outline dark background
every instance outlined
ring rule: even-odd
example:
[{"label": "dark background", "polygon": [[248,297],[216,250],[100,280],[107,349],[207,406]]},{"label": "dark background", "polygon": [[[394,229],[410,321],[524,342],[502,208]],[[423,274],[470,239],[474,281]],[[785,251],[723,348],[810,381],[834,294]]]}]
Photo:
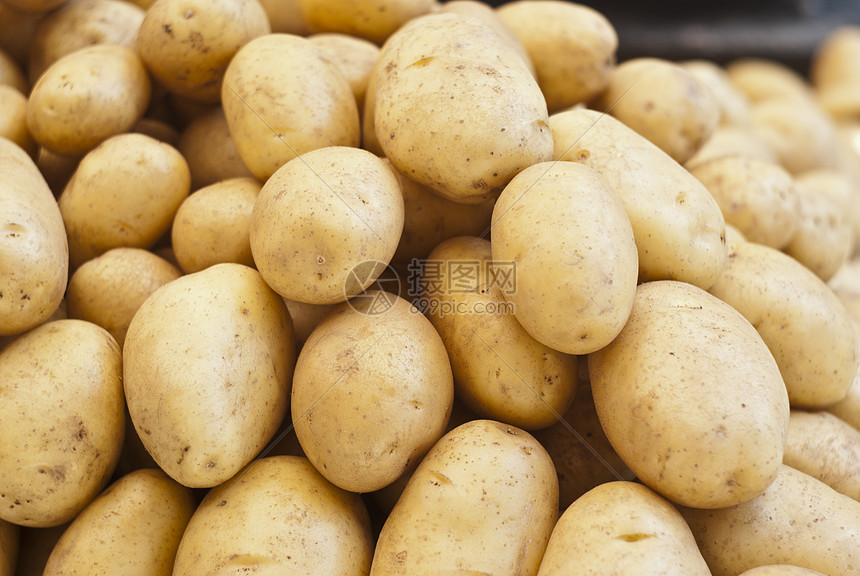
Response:
[{"label": "dark background", "polygon": [[[692,1],[684,2],[661,0],[642,2],[618,0],[580,0],[581,4],[588,5],[604,14],[617,30],[619,37],[618,61],[640,56],[653,56],[674,60],[707,58],[723,64],[739,57],[762,57],[778,60],[806,75],[813,51],[827,34],[843,23],[860,25],[860,0],[746,0]],[[484,0],[487,4],[498,6],[506,2]]]}]

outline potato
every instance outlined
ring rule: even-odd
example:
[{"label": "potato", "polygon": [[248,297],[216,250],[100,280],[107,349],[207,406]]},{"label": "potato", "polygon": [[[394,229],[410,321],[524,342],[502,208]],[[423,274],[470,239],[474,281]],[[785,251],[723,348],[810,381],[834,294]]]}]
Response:
[{"label": "potato", "polygon": [[681,67],[709,89],[716,100],[719,111],[719,126],[731,126],[744,127],[749,125],[750,119],[750,104],[745,95],[733,85],[725,69],[712,61],[704,60],[692,60],[679,63]]},{"label": "potato", "polygon": [[289,162],[267,181],[258,195],[251,218],[250,241],[253,258],[264,279],[277,292],[286,298],[314,304],[330,304],[344,301],[368,287],[384,267],[393,257],[403,226],[403,199],[396,177],[379,158],[364,150],[346,147],[328,147],[307,153]]},{"label": "potato", "polygon": [[0,519],[0,576],[13,576],[16,572],[16,568],[19,552],[20,528],[16,525]]},{"label": "potato", "polygon": [[319,323],[335,308],[336,304],[310,304],[288,299],[284,299],[286,305],[292,319],[295,333],[295,338],[299,350],[302,347],[309,336]]},{"label": "potato", "polygon": [[730,224],[726,223],[726,232],[725,234],[727,247],[740,242],[746,242],[747,240],[741,231],[736,228]]},{"label": "potato", "polygon": [[442,436],[449,418],[453,399],[453,384],[450,364],[443,342],[429,321],[402,298],[382,292],[372,291],[335,308],[312,332],[299,355],[293,383],[291,411],[297,437],[310,462],[334,485],[355,492],[371,492],[392,483]]},{"label": "potato", "polygon": [[[119,479],[104,491],[77,516],[53,548],[44,571],[45,576],[88,573],[93,574],[170,576],[180,539],[196,506],[192,491],[176,483],[159,469],[145,469],[133,472]],[[144,521],[147,530],[140,530]]]},{"label": "potato", "polygon": [[810,412],[791,410],[789,429],[783,462],[788,465],[823,482],[835,490],[860,501],[860,432],[834,415],[827,412]]},{"label": "potato", "polygon": [[588,365],[596,411],[612,447],[642,482],[674,502],[699,508],[719,508],[750,500],[765,490],[775,477],[781,464],[788,426],[789,406],[784,384],[770,351],[751,325],[734,309],[698,288],[684,283],[664,281],[639,285],[630,318],[621,333],[611,344],[590,356]]},{"label": "potato", "polygon": [[860,118],[860,99],[857,95],[860,84],[860,67],[857,62],[860,51],[860,27],[846,25],[830,32],[814,53],[810,73],[821,103],[832,116],[839,118]]},{"label": "potato", "polygon": [[805,568],[783,564],[773,565],[761,566],[744,571],[740,576],[824,576],[819,572]]},{"label": "potato", "polygon": [[752,128],[755,134],[770,147],[783,167],[794,174],[818,168],[827,168],[835,166],[836,152],[835,128],[831,120],[820,106],[813,101],[802,98],[788,98],[764,101],[752,108]]},{"label": "potato", "polygon": [[226,72],[222,92],[222,101],[230,132],[242,160],[257,178],[264,181],[289,160],[315,149],[332,146],[358,146],[360,137],[360,124],[356,102],[348,82],[336,64],[327,59],[321,49],[307,39],[287,34],[272,34],[252,41],[237,53]]},{"label": "potato", "polygon": [[82,320],[59,320],[44,324],[19,337],[0,352],[0,434],[5,440],[0,446],[0,518],[23,526],[42,527],[56,526],[72,519],[106,486],[117,463],[124,436],[124,414],[121,353],[113,337],[102,328]]},{"label": "potato", "polygon": [[30,134],[27,124],[27,98],[13,86],[0,84],[0,107],[4,112],[0,119],[0,137],[10,140],[26,151],[33,159],[37,156],[37,145]]},{"label": "potato", "polygon": [[769,147],[754,134],[750,128],[745,128],[720,126],[714,131],[712,135],[692,157],[683,164],[689,171],[709,161],[726,157],[740,157],[759,160],[764,162],[777,163],[776,157]]},{"label": "potato", "polygon": [[62,217],[50,190],[33,162],[23,149],[6,139],[0,137],[0,336],[19,334],[41,324],[57,310],[65,292],[68,275],[68,247]]},{"label": "potato", "polygon": [[607,567],[611,566],[611,573],[619,576],[644,574],[663,575],[680,574],[710,576],[710,572],[683,517],[670,503],[648,488],[637,483],[616,481],[599,485],[576,500],[563,514],[554,528],[537,576],[557,576],[570,574],[595,575],[607,573]]},{"label": "potato", "polygon": [[851,425],[860,432],[860,367],[858,371],[845,397],[837,403],[829,405],[825,409]]},{"label": "potato", "polygon": [[844,263],[833,277],[828,281],[827,285],[834,293],[845,307],[854,322],[856,328],[860,329],[860,258],[856,257]]},{"label": "potato", "polygon": [[620,332],[630,312],[637,283],[638,257],[630,222],[619,197],[605,178],[588,166],[572,162],[558,161],[536,164],[520,172],[503,191],[494,207],[492,230],[492,258],[497,263],[512,262],[517,277],[514,287],[504,287],[504,296],[512,305],[516,318],[533,338],[551,348],[570,354],[588,354],[605,346]]},{"label": "potato", "polygon": [[797,182],[811,190],[836,202],[841,213],[852,229],[852,255],[860,241],[860,204],[856,200],[860,192],[860,179],[856,183],[849,172],[845,170],[819,169],[798,174],[795,178]]},{"label": "potato", "polygon": [[71,263],[74,268],[112,248],[121,247],[151,248],[168,230],[178,208],[190,191],[190,174],[186,161],[175,148],[144,135],[129,133],[110,138],[83,158],[58,201],[68,236]]},{"label": "potato", "polygon": [[501,278],[514,272],[512,266],[493,262],[490,242],[473,237],[462,236],[447,240],[435,248],[424,263],[424,273],[421,279],[422,293],[416,304],[427,316],[442,338],[451,363],[456,393],[466,406],[478,416],[503,422],[528,430],[537,430],[555,424],[560,414],[565,412],[573,399],[577,383],[577,357],[558,352],[532,338],[519,323],[513,312],[513,305],[505,301],[505,292],[512,287]]},{"label": "potato", "polygon": [[3,0],[3,2],[8,8],[26,13],[41,14],[46,13],[65,4],[68,0]]},{"label": "potato", "polygon": [[736,226],[748,240],[779,249],[785,246],[791,241],[801,224],[801,193],[797,188],[791,175],[777,164],[751,158],[729,156],[702,163],[691,169],[690,173],[704,185],[719,204],[726,223]]},{"label": "potato", "polygon": [[129,131],[142,118],[150,99],[151,88],[149,77],[141,61],[133,51],[121,46],[97,45],[74,52],[55,62],[33,86],[28,103],[27,120],[31,134],[39,144],[61,155],[81,156],[112,136]]},{"label": "potato", "polygon": [[250,238],[251,217],[255,202],[261,188],[259,182],[252,178],[238,178],[227,180],[202,188],[186,198],[176,212],[171,231],[172,244],[175,256],[185,273],[196,272],[218,263],[233,262],[253,267],[254,261],[251,253]]},{"label": "potato", "polygon": [[419,465],[379,534],[370,576],[464,574],[492,574],[496,576],[535,576],[557,516],[557,482],[550,458],[537,441],[527,433],[514,427],[487,420],[474,420],[457,427],[440,439]]},{"label": "potato", "polygon": [[240,264],[219,264],[168,283],[149,297],[134,316],[128,330],[123,353],[125,391],[129,414],[147,451],[170,477],[189,487],[211,487],[230,479],[266,445],[278,428],[288,408],[290,385],[296,352],[291,322],[283,301],[267,287],[257,272]]},{"label": "potato", "polygon": [[839,300],[818,277],[794,259],[776,250],[752,243],[733,245],[733,252],[721,276],[709,291],[736,309],[756,328],[778,364],[793,408],[823,408],[844,398],[858,369],[857,338],[849,315]]},{"label": "potato", "polygon": [[514,33],[526,49],[536,71],[536,77],[550,112],[557,111],[590,100],[601,93],[608,85],[615,66],[615,57],[618,44],[618,37],[611,23],[598,11],[583,5],[555,0],[529,1],[521,0],[501,5],[497,11],[498,16]]},{"label": "potato", "polygon": [[148,251],[137,248],[114,248],[87,262],[77,269],[69,281],[67,299],[69,317],[86,320],[104,328],[113,336],[122,350],[131,319],[146,299],[160,287],[180,277],[181,272],[165,260]]},{"label": "potato", "polygon": [[572,160],[585,164],[603,175],[619,196],[629,217],[638,251],[639,265],[639,281],[668,279],[684,281],[705,289],[716,280],[726,261],[726,250],[724,242],[724,221],[719,206],[703,185],[652,143],[611,117],[589,110],[575,109],[553,115],[549,120],[555,144],[554,157],[559,160]]},{"label": "potato", "polygon": [[29,91],[29,85],[24,76],[18,63],[0,47],[0,85],[7,85],[16,89],[24,95]]},{"label": "potato", "polygon": [[80,49],[99,44],[119,45],[133,49],[139,28],[144,18],[145,12],[142,8],[128,2],[116,0],[77,0],[66,4],[42,18],[37,25],[33,33],[29,62],[29,79],[34,84],[47,68],[62,57]]},{"label": "potato", "polygon": [[854,240],[855,234],[845,208],[832,198],[821,193],[817,190],[798,182],[797,186],[799,205],[799,221],[797,230],[784,248],[785,252],[796,259],[816,274],[822,281],[827,282],[847,260],[854,251]]},{"label": "potato", "polygon": [[192,190],[196,190],[227,179],[253,176],[240,157],[230,133],[223,109],[217,108],[191,121],[181,135],[177,147],[187,161],[191,174]]},{"label": "potato", "polygon": [[596,101],[595,108],[604,110],[656,145],[679,163],[684,163],[696,153],[712,134],[719,122],[720,111],[718,102],[709,87],[679,65],[657,58],[637,58],[621,63],[612,75],[608,85]]},{"label": "potato", "polygon": [[757,566],[777,564],[789,564],[814,570],[830,576],[852,576],[860,574],[860,549],[856,546],[860,535],[860,503],[833,490],[825,484],[784,464],[776,479],[765,492],[753,500],[734,506],[716,510],[681,509],[714,576],[734,576]]},{"label": "potato", "polygon": [[365,94],[368,82],[380,52],[379,47],[369,41],[349,35],[336,33],[319,33],[311,36],[307,39],[320,48],[324,56],[336,64],[349,83],[359,110],[363,109]]},{"label": "potato", "polygon": [[301,0],[258,0],[266,12],[271,25],[272,32],[277,33],[286,33],[305,36],[310,33],[307,22],[306,23],[301,11]]},{"label": "potato", "polygon": [[368,572],[373,549],[373,541],[367,509],[360,497],[335,487],[322,477],[304,457],[278,456],[256,460],[235,479],[209,492],[192,518],[182,538],[173,572],[174,576],[189,576],[254,572],[273,574],[312,574],[320,576],[365,576]]},{"label": "potato", "polygon": [[394,32],[409,21],[431,11],[435,4],[435,0],[367,0],[360,2],[354,2],[350,0],[301,0],[299,3],[302,16],[311,32],[336,32],[364,38],[380,45]]},{"label": "potato", "polygon": [[514,48],[479,19],[452,14],[434,14],[414,19],[396,32],[384,46],[377,64],[368,97],[369,102],[375,100],[373,121],[377,138],[386,156],[398,170],[452,200],[465,203],[480,203],[505,186],[518,172],[535,163],[549,160],[552,153],[551,135],[547,125],[546,103],[537,83]]},{"label": "potato", "polygon": [[154,77],[170,90],[195,101],[212,104],[217,103],[221,94],[221,86],[228,64],[240,48],[255,38],[269,34],[271,30],[266,12],[257,0],[159,0],[148,9],[140,26],[135,49]]},{"label": "potato", "polygon": [[726,72],[731,82],[751,103],[755,104],[770,100],[795,99],[812,99],[811,89],[806,80],[795,71],[783,64],[775,61],[761,58],[742,58],[729,63],[726,67]]}]

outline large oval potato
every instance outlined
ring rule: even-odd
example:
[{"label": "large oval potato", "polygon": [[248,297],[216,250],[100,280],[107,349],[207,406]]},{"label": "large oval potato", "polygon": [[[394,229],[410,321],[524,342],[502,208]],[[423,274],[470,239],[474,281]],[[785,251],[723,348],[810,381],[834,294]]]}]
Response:
[{"label": "large oval potato", "polygon": [[537,83],[516,50],[480,19],[454,14],[434,14],[414,19],[398,30],[383,46],[372,81],[374,128],[380,146],[395,167],[409,177],[429,186],[447,198],[464,203],[479,203],[506,185],[516,173],[534,163],[549,160],[552,153],[552,140],[548,129],[546,103]]},{"label": "large oval potato", "polygon": [[125,430],[121,354],[116,342],[107,331],[91,323],[79,320],[59,320],[45,324],[19,337],[0,352],[0,435],[5,439],[0,445],[0,518],[25,526],[42,527],[56,526],[72,519],[107,485],[119,458]]},{"label": "large oval potato", "polygon": [[764,493],[745,503],[716,510],[680,509],[691,528],[701,551],[714,576],[735,576],[758,565],[787,564],[811,569],[830,576],[857,576],[860,572],[860,548],[856,545],[860,538],[860,503],[835,491],[825,484],[784,464],[775,480]]},{"label": "large oval potato", "polygon": [[492,258],[490,242],[474,237],[461,236],[443,242],[432,251],[425,262],[421,281],[422,293],[416,304],[428,317],[441,336],[451,362],[457,396],[477,415],[529,430],[544,428],[556,423],[558,416],[566,411],[575,394],[578,375],[576,357],[556,351],[531,337],[519,323],[512,310],[513,306],[504,299],[513,268],[503,263],[497,267]]},{"label": "large oval potato", "polygon": [[679,282],[663,281],[640,284],[627,325],[611,344],[590,356],[588,364],[595,406],[602,425],[614,449],[641,481],[673,502],[700,508],[719,508],[747,501],[759,495],[775,479],[782,461],[789,419],[788,397],[777,365],[759,334],[737,311],[701,289]]},{"label": "large oval potato", "polygon": [[555,146],[554,157],[559,160],[571,160],[585,164],[603,175],[620,197],[631,223],[638,252],[639,268],[639,281],[670,279],[687,282],[706,289],[716,280],[726,261],[726,249],[724,239],[725,223],[718,204],[703,185],[656,146],[611,116],[584,109],[574,109],[553,115],[549,120]]},{"label": "large oval potato", "polygon": [[297,437],[311,463],[334,485],[355,492],[370,492],[389,485],[425,454],[442,435],[450,416],[454,393],[451,369],[444,344],[430,322],[405,300],[394,295],[376,291],[370,291],[334,309],[312,332],[299,355],[293,384],[291,411]]},{"label": "large oval potato", "polygon": [[430,576],[462,574],[492,574],[496,576],[535,576],[557,517],[557,481],[551,460],[539,443],[527,433],[514,427],[487,420],[473,420],[456,428],[440,439],[419,465],[383,526],[376,547],[370,576]]},{"label": "large oval potato", "polygon": [[336,487],[319,474],[305,458],[294,456],[276,456],[256,460],[233,480],[210,491],[193,516],[182,538],[173,572],[174,576],[201,576],[255,572],[270,574],[312,574],[316,576],[367,576],[373,551],[373,541],[367,509],[359,496]]},{"label": "large oval potato", "polygon": [[179,483],[192,487],[211,487],[226,481],[248,463],[274,435],[287,411],[291,378],[296,356],[291,320],[283,302],[264,282],[256,271],[238,264],[219,264],[168,283],[147,299],[134,316],[128,330],[123,352],[125,393],[129,414],[143,443],[160,467]]},{"label": "large oval potato", "polygon": [[[106,489],[78,515],[65,531],[53,549],[45,567],[44,576],[58,576],[87,573],[108,573],[120,576],[147,574],[153,576],[170,576],[180,539],[197,504],[191,490],[178,484],[159,469],[143,469],[125,475]],[[144,522],[147,529],[140,530]]]},{"label": "large oval potato", "polygon": [[752,243],[735,244],[724,271],[711,288],[710,292],[736,309],[756,328],[778,364],[793,408],[821,408],[837,402],[845,397],[858,369],[857,337],[848,312],[831,290],[814,274],[794,259],[772,248]]},{"label": "large oval potato", "polygon": [[25,151],[10,141],[0,137],[0,336],[15,335],[37,326],[49,318],[57,309],[63,299],[68,279],[69,259],[67,239],[61,213],[53,196],[39,170]]},{"label": "large oval potato", "polygon": [[611,566],[611,573],[617,576],[631,576],[643,574],[668,576],[676,574],[710,576],[710,572],[684,519],[673,505],[645,486],[636,483],[615,481],[599,485],[583,495],[565,510],[554,528],[537,576],[565,576],[576,573],[585,576],[595,576],[607,573],[607,567]]}]

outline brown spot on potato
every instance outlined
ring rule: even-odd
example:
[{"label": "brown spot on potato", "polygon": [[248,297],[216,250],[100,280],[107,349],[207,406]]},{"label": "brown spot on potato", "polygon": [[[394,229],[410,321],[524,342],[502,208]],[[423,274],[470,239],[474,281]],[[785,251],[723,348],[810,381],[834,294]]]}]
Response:
[{"label": "brown spot on potato", "polygon": [[639,533],[631,533],[629,534],[623,534],[616,537],[618,539],[622,540],[626,542],[636,542],[647,539],[657,537],[653,534]]}]

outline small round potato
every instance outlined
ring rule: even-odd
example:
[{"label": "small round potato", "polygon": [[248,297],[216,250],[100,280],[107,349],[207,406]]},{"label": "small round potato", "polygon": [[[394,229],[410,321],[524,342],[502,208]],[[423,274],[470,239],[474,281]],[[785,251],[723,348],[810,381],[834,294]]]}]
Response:
[{"label": "small round potato", "polygon": [[812,99],[812,90],[804,78],[784,64],[771,60],[756,58],[743,58],[727,64],[726,72],[731,82],[751,103],[756,104],[769,100],[794,99]]},{"label": "small round potato", "polygon": [[615,55],[618,44],[618,37],[612,25],[602,14],[591,8],[580,4],[555,0],[520,1],[503,4],[496,12],[500,18],[514,33],[526,49],[536,71],[536,77],[550,112],[554,112],[590,100],[602,92],[607,86],[615,66]]},{"label": "small round potato", "polygon": [[443,434],[451,412],[454,392],[451,368],[445,346],[432,324],[406,300],[380,291],[368,291],[361,296],[337,307],[312,332],[299,355],[293,383],[291,411],[297,437],[308,459],[330,482],[344,489],[361,493],[375,491],[392,483],[424,455]]},{"label": "small round potato", "polygon": [[359,110],[363,110],[366,89],[375,64],[379,56],[380,50],[378,46],[369,41],[345,34],[331,33],[321,33],[307,37],[310,41],[320,48],[324,56],[336,64],[348,81],[356,100]]},{"label": "small round potato", "polygon": [[[795,180],[800,184],[814,191],[835,201],[838,205],[845,218],[851,225],[853,238],[853,245],[855,252],[860,244],[860,202],[856,201],[860,192],[860,179],[854,180],[849,170],[837,169],[821,169],[801,173],[795,176]],[[860,157],[858,157],[857,169],[860,170]]]},{"label": "small round potato", "polygon": [[153,76],[171,91],[196,101],[212,104],[218,103],[221,94],[221,84],[229,63],[239,49],[253,39],[270,33],[271,29],[266,12],[257,0],[160,0],[147,10],[139,31],[136,43],[137,52]]},{"label": "small round potato", "polygon": [[680,65],[704,85],[708,87],[715,98],[720,112],[719,125],[744,127],[749,125],[750,119],[750,104],[745,95],[733,85],[724,69],[715,63],[707,60],[693,60],[682,62]]},{"label": "small round potato", "polygon": [[171,232],[172,244],[175,257],[185,273],[196,272],[218,263],[232,262],[254,267],[250,243],[251,217],[256,199],[261,189],[259,182],[252,178],[237,178],[219,182],[201,189],[186,198],[176,212]]},{"label": "small round potato", "polygon": [[360,496],[335,487],[317,472],[305,458],[294,456],[276,456],[257,460],[248,466],[237,478],[210,491],[192,517],[182,537],[173,572],[173,576],[200,576],[253,573],[328,576],[365,576],[369,573],[374,543],[368,511]]},{"label": "small round potato", "polygon": [[288,162],[268,180],[257,197],[251,220],[250,241],[253,258],[264,279],[277,292],[286,298],[314,304],[330,304],[344,301],[367,288],[384,268],[374,263],[388,264],[394,255],[403,227],[404,214],[403,199],[397,179],[381,159],[363,149],[344,147],[329,147],[309,152]]},{"label": "small round potato", "polygon": [[860,67],[857,63],[860,56],[860,27],[855,25],[838,28],[830,33],[814,54],[811,66],[811,76],[816,88],[820,104],[835,118],[860,118]]},{"label": "small round potato", "polygon": [[787,98],[763,101],[752,108],[752,128],[757,137],[768,145],[784,168],[793,174],[815,169],[833,167],[836,159],[836,136],[834,124],[823,109],[813,100],[802,98]]},{"label": "small round potato", "polygon": [[352,0],[301,0],[299,3],[302,16],[308,27],[313,33],[326,32],[336,32],[364,38],[380,45],[394,32],[409,21],[431,11],[436,4],[435,0],[363,0],[359,2]]},{"label": "small round potato", "polygon": [[181,134],[177,147],[187,161],[191,175],[192,190],[196,190],[227,179],[253,176],[240,157],[230,133],[226,118],[222,108],[217,108],[192,120]]},{"label": "small round potato", "polygon": [[712,135],[693,156],[683,164],[689,170],[712,160],[728,157],[739,157],[755,159],[776,164],[778,160],[767,144],[757,137],[750,127],[738,127],[718,126]]},{"label": "small round potato", "polygon": [[108,330],[122,349],[128,327],[135,313],[147,298],[160,287],[180,277],[182,273],[165,260],[146,250],[135,248],[114,248],[87,262],[77,269],[70,279],[66,298],[69,317],[87,320]]},{"label": "small round potato", "polygon": [[59,203],[69,240],[69,251],[73,268],[115,247],[151,248],[167,232],[179,206],[188,195],[190,187],[190,174],[186,161],[175,148],[142,134],[127,133],[110,138],[83,158],[59,199]]},{"label": "small round potato", "polygon": [[123,46],[97,45],[74,52],[55,62],[39,79],[33,87],[28,103],[27,119],[30,132],[39,144],[59,154],[74,156],[81,156],[112,136],[130,131],[143,115],[149,103],[151,87],[147,71],[134,51]]},{"label": "small round potato", "polygon": [[27,98],[13,86],[0,84],[0,110],[4,110],[0,117],[0,137],[12,141],[26,151],[32,158],[36,158],[38,148],[29,131],[27,124]]},{"label": "small round potato", "polygon": [[19,337],[0,352],[0,433],[4,441],[0,446],[0,518],[25,526],[38,527],[54,526],[70,521],[106,486],[116,466],[122,448],[125,427],[121,354],[116,342],[107,331],[91,323],[79,320],[56,320],[42,325]]}]

